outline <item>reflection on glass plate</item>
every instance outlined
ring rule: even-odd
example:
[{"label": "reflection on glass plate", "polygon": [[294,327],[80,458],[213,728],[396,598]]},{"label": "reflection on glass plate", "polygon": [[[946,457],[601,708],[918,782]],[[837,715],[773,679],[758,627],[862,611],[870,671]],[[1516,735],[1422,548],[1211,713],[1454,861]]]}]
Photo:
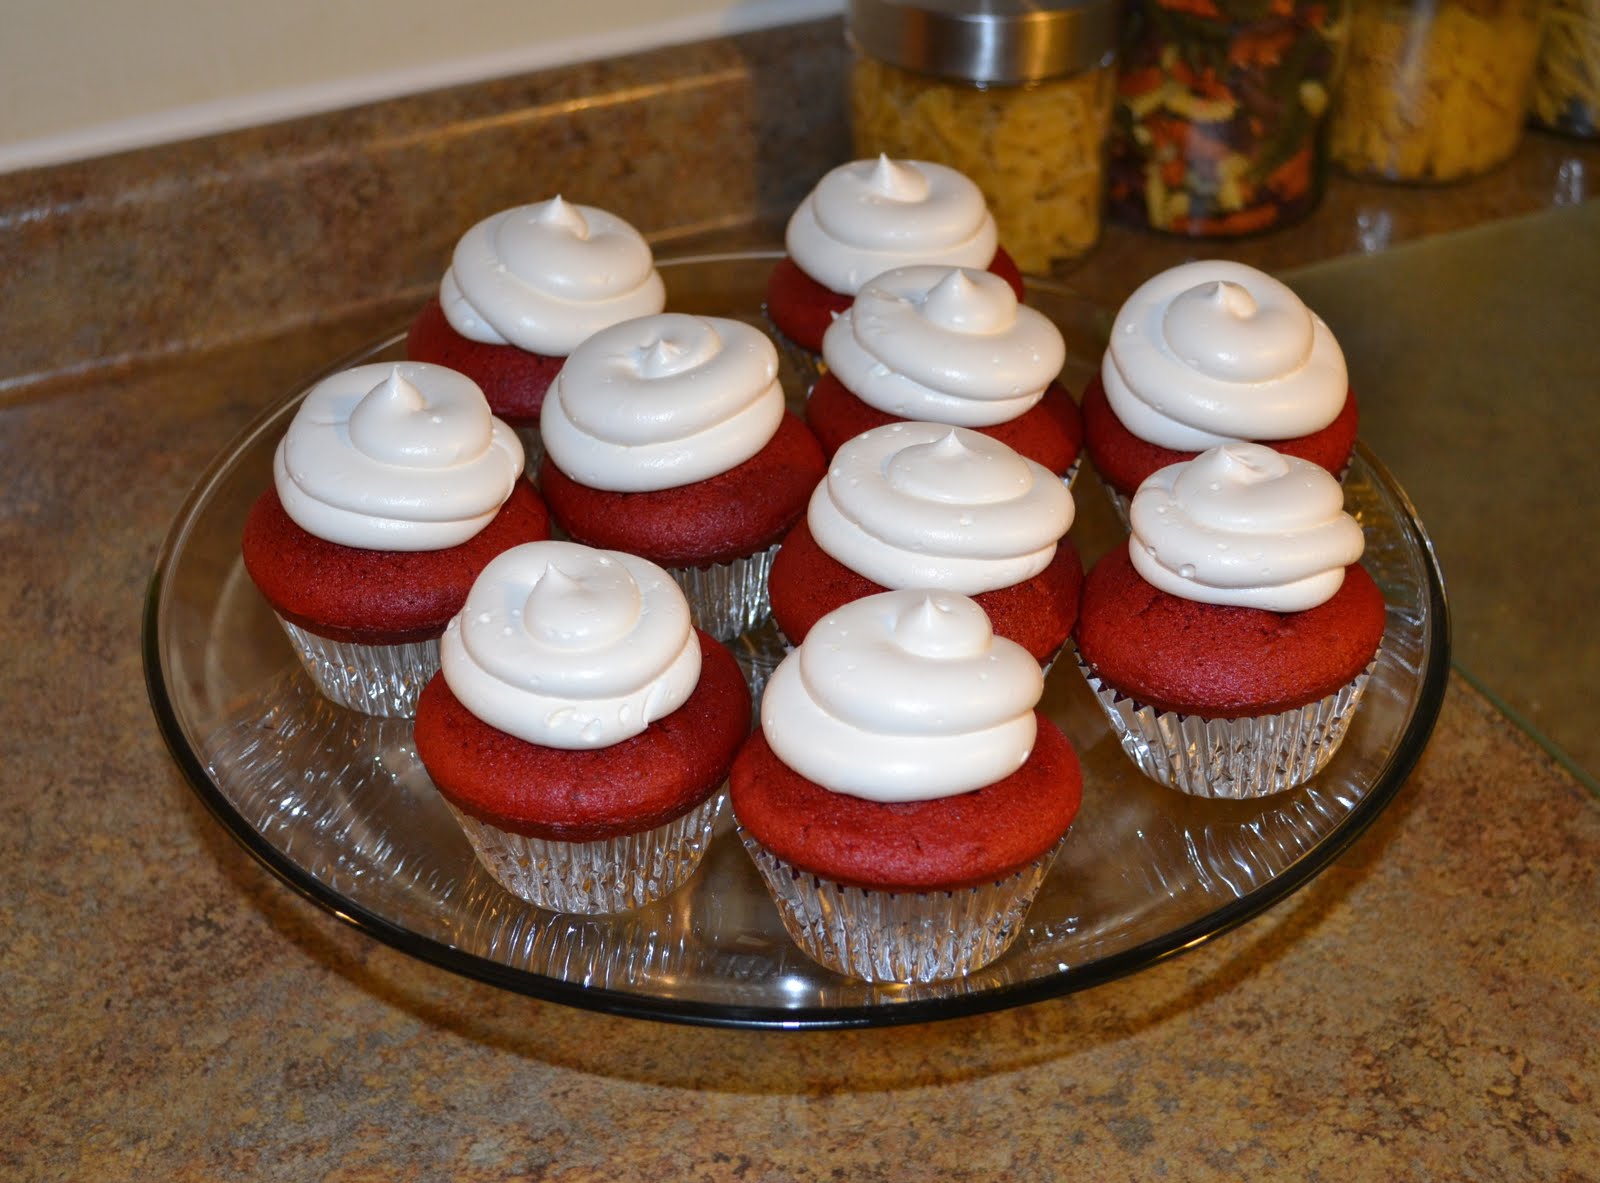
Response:
[{"label": "reflection on glass plate", "polygon": [[[154,573],[146,609],[144,648],[152,704],[172,752],[199,795],[237,838],[284,879],[346,921],[425,960],[530,995],[617,1013],[721,1025],[816,1027],[924,1021],[1020,1004],[1111,980],[1240,923],[1303,884],[1360,833],[1391,799],[1422,749],[1441,703],[1448,664],[1448,632],[1442,586],[1429,544],[1401,491],[1371,456],[1359,453],[1346,480],[1348,506],[1367,530],[1367,565],[1388,597],[1388,633],[1362,707],[1343,747],[1324,771],[1299,790],[1244,804],[1188,798],[1143,779],[1122,753],[1073,662],[1055,663],[1042,705],[1076,744],[1085,766],[1084,806],[1016,944],[999,961],[962,980],[918,986],[870,986],[823,970],[792,947],[753,866],[724,816],[699,873],[669,898],[627,916],[595,919],[543,912],[506,893],[484,872],[414,754],[409,722],[361,716],[323,701],[300,671],[271,613],[244,574],[237,546],[247,508],[270,479],[271,454],[303,391],[264,414],[205,474],[175,524]],[[772,255],[744,254],[663,263],[671,308],[760,320],[759,299]],[[1038,281],[1029,301],[1056,320],[1069,342],[1068,384],[1078,390],[1098,359],[1104,322],[1066,289]],[[1116,516],[1093,477],[1074,486],[1080,509],[1073,536],[1088,562],[1122,539]],[[395,338],[350,362],[399,356]],[[762,649],[734,643],[748,665]]]}]

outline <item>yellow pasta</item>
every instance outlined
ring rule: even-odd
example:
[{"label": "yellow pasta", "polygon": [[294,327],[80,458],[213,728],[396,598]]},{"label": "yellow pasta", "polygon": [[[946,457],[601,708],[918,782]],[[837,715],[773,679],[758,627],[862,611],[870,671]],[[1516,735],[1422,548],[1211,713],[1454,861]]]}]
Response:
[{"label": "yellow pasta", "polygon": [[1341,168],[1356,174],[1411,181],[1449,181],[1482,172],[1510,156],[1520,138],[1538,45],[1542,0],[1439,0],[1438,5],[1415,5],[1394,0],[1356,0],[1352,7],[1349,49],[1344,75],[1335,98],[1329,143],[1330,156]]},{"label": "yellow pasta", "polygon": [[1531,113],[1542,125],[1558,130],[1593,136],[1600,130],[1600,0],[1550,0],[1533,87]]},{"label": "yellow pasta", "polygon": [[855,153],[862,158],[883,152],[898,158],[933,160],[963,172],[981,188],[999,227],[1001,242],[1023,270],[1040,273],[1083,254],[1098,240],[1101,222],[1104,152],[1113,101],[1114,71],[1109,65],[1067,78],[1025,86],[988,88],[938,81],[862,56],[853,68],[851,94]]}]

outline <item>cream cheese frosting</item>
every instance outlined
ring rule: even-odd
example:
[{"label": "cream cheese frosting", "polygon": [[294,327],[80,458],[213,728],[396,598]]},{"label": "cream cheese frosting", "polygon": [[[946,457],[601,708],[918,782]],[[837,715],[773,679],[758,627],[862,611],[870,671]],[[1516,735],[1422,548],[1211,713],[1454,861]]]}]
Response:
[{"label": "cream cheese frosting", "polygon": [[1102,382],[1111,408],[1133,435],[1159,446],[1180,451],[1199,451],[1233,440],[1280,440],[1306,435],[1326,427],[1338,416],[1348,393],[1348,376],[1344,356],[1330,329],[1287,286],[1254,268],[1232,261],[1198,261],[1163,271],[1140,286],[1118,311],[1102,366]]},{"label": "cream cheese frosting", "polygon": [[863,402],[899,418],[947,423],[967,427],[989,426],[1014,419],[1038,403],[1065,363],[1065,342],[1059,330],[1046,316],[1020,303],[1009,283],[988,271],[917,264],[879,274],[857,294],[852,308],[835,319],[823,337],[823,357],[843,385]]},{"label": "cream cheese frosting", "polygon": [[1336,478],[1317,465],[1258,444],[1234,443],[1210,449],[1190,461],[1161,468],[1142,484],[1131,502],[1129,554],[1142,578],[1164,592],[1194,601],[1286,612],[1302,611],[1327,601],[1340,589],[1346,567],[1358,560],[1365,549],[1362,528],[1343,508],[1343,491]]},{"label": "cream cheese frosting", "polygon": [[1029,758],[1036,736],[1035,708],[1044,687],[1039,665],[1022,647],[994,635],[983,610],[972,599],[950,592],[919,589],[887,592],[857,600],[823,617],[773,672],[761,701],[761,725],[767,741],[780,760],[799,774],[835,792],[882,802],[937,799],[974,790],[1010,776]]},{"label": "cream cheese frosting", "polygon": [[464,543],[489,524],[510,494],[523,470],[524,451],[513,431],[492,415],[481,389],[467,377],[445,367],[419,362],[366,364],[329,376],[309,391],[274,454],[274,484],[286,513],[308,533],[341,545],[370,550],[419,551],[444,549]]},{"label": "cream cheese frosting", "polygon": [[541,541],[516,546],[492,559],[477,578],[460,613],[449,623],[440,644],[441,668],[449,689],[473,715],[502,731],[540,746],[564,749],[611,747],[641,732],[682,705],[698,684],[702,654],[682,592],[661,567],[635,556],[558,541]]},{"label": "cream cheese frosting", "polygon": [[944,165],[921,161],[895,161],[882,154],[876,159],[853,161],[829,171],[795,209],[786,228],[786,248],[792,260],[809,276],[836,293],[851,295],[882,271],[917,262],[984,268],[994,259],[998,240],[996,224],[977,185],[961,173]]},{"label": "cream cheese frosting", "polygon": [[886,588],[939,588],[969,595],[1021,583],[1047,568],[1074,518],[1074,500],[1060,477],[989,436],[942,423],[891,423],[863,433],[841,446],[809,501],[807,527],[821,548],[838,561]]},{"label": "cream cheese frosting", "polygon": [[590,488],[623,492],[654,491],[693,483],[729,470],[756,455],[775,435],[785,410],[775,345],[762,332],[738,320],[663,312],[612,326],[587,339],[565,362],[542,406],[540,429],[549,458],[567,475]]},{"label": "cream cheese frosting", "polygon": [[619,321],[662,311],[666,294],[648,243],[631,225],[613,214],[591,206],[570,203],[557,196],[550,200],[501,211],[472,226],[456,245],[451,264],[440,284],[440,300],[445,317],[457,333],[476,342],[510,345],[547,356],[565,356],[592,333]]}]

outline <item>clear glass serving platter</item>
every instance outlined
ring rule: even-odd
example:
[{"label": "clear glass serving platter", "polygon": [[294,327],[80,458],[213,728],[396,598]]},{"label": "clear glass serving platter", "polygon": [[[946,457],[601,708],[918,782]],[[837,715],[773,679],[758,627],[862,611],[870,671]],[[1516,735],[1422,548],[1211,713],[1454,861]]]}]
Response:
[{"label": "clear glass serving platter", "polygon": [[[1073,661],[1055,663],[1042,705],[1075,743],[1086,771],[1083,808],[1017,942],[999,961],[964,979],[925,985],[867,985],[824,970],[796,950],[726,817],[693,881],[663,901],[630,915],[594,919],[542,911],[505,893],[483,872],[415,755],[409,722],[370,718],[330,705],[312,690],[271,613],[243,571],[238,542],[248,506],[271,479],[271,454],[304,393],[302,388],[267,410],[205,471],[171,529],[149,586],[142,641],[151,703],[171,752],[202,801],[242,844],[290,885],[342,920],[427,962],[528,995],[612,1013],[710,1025],[798,1028],[921,1022],[1018,1005],[1108,982],[1227,931],[1304,885],[1371,823],[1397,792],[1423,748],[1441,704],[1448,670],[1448,614],[1433,548],[1403,493],[1374,457],[1360,450],[1346,478],[1347,502],[1367,531],[1366,563],[1388,597],[1388,632],[1364,702],[1341,750],[1320,775],[1296,791],[1244,804],[1187,798],[1144,779],[1121,752]],[[687,258],[662,264],[671,308],[761,321],[760,298],[772,253]],[[1060,324],[1070,349],[1066,381],[1078,390],[1101,354],[1105,319],[1065,287],[1034,281],[1029,301]],[[1120,525],[1091,471],[1074,485],[1079,511],[1072,535],[1087,562],[1122,541]],[[335,366],[399,356],[399,336]]]}]

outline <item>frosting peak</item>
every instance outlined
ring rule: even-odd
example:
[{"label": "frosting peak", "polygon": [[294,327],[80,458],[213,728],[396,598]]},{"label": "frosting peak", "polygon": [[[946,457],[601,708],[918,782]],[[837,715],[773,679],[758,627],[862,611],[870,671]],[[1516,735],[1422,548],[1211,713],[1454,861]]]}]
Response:
[{"label": "frosting peak", "polygon": [[509,734],[546,747],[584,749],[611,746],[637,734],[684,703],[697,685],[702,656],[682,592],[662,568],[632,555],[593,549],[569,542],[549,541],[524,544],[501,553],[486,566],[441,640],[441,669],[452,692],[476,717]]},{"label": "frosting peak", "polygon": [[1342,584],[1345,568],[1360,559],[1365,543],[1359,523],[1343,510],[1343,492],[1336,479],[1319,466],[1261,445],[1241,443],[1212,448],[1188,462],[1160,469],[1142,484],[1131,503],[1129,554],[1143,579],[1167,593],[1200,602],[1291,612],[1309,609],[1330,599]]},{"label": "frosting peak", "polygon": [[1284,284],[1246,265],[1225,261],[1199,261],[1158,274],[1137,289],[1118,313],[1102,368],[1102,379],[1111,408],[1132,433],[1161,447],[1194,452],[1233,440],[1280,440],[1316,432],[1335,420],[1347,396],[1348,377],[1342,352],[1325,324]]},{"label": "frosting peak", "polygon": [[570,355],[551,387],[541,412],[540,428],[548,456],[566,475],[593,488],[615,491],[647,491],[683,486],[734,468],[759,452],[774,436],[785,412],[775,345],[757,329],[733,319],[664,313],[619,323],[592,336]]},{"label": "frosting peak", "polygon": [[507,344],[549,356],[565,356],[593,332],[624,319],[660,312],[666,296],[648,244],[626,221],[598,208],[570,203],[557,196],[547,201],[501,211],[476,224],[460,239],[440,288],[441,306],[450,325],[464,337],[489,344]]},{"label": "frosting peak", "polygon": [[887,588],[939,588],[970,595],[1023,582],[1047,568],[1075,516],[1071,494],[1059,477],[989,436],[939,423],[891,423],[856,436],[839,449],[808,505],[807,526],[821,548],[844,565]]},{"label": "frosting peak", "polygon": [[934,799],[971,791],[1009,776],[1027,760],[1036,736],[1035,708],[1044,687],[1039,665],[1019,645],[994,636],[985,612],[969,598],[939,590],[891,591],[852,602],[821,619],[771,676],[761,704],[761,726],[776,756],[800,774],[833,791],[884,802]]},{"label": "frosting peak", "polygon": [[834,292],[852,294],[875,275],[901,265],[925,263],[984,268],[992,262],[999,242],[995,222],[977,185],[955,169],[926,161],[895,161],[881,154],[876,160],[853,161],[829,171],[798,206],[786,229],[786,250],[801,270]]},{"label": "frosting peak", "polygon": [[1007,282],[987,271],[928,265],[902,267],[877,276],[857,293],[853,307],[836,318],[823,337],[823,357],[845,387],[864,402],[896,417],[976,427],[1010,421],[1038,403],[1065,363],[1065,344],[1059,330],[1046,316],[1020,303]]},{"label": "frosting peak", "polygon": [[466,542],[490,522],[510,494],[523,469],[523,450],[513,431],[492,416],[481,390],[469,379],[451,369],[424,363],[374,363],[343,371],[319,382],[307,395],[274,455],[274,484],[287,514],[309,533],[334,543],[363,549],[409,551],[445,549]]},{"label": "frosting peak", "polygon": [[872,164],[871,172],[864,186],[866,192],[878,195],[884,200],[909,204],[928,200],[931,188],[927,173],[907,164],[893,161],[885,154],[880,154]]}]

